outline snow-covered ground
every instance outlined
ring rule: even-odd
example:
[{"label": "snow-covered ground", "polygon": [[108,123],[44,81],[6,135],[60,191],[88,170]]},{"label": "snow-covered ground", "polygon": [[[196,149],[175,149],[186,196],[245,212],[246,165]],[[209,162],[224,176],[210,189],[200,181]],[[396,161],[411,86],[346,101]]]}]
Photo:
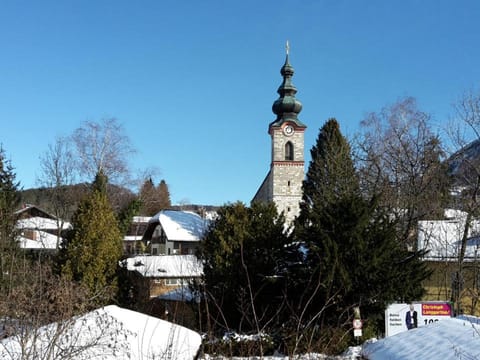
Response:
[{"label": "snow-covered ground", "polygon": [[281,354],[277,354],[272,356],[256,357],[251,357],[247,358],[241,357],[231,357],[233,358],[211,356],[207,354],[203,355],[200,360],[261,360],[355,360],[360,358],[361,350],[361,346],[349,348],[343,355],[335,356],[329,356],[322,354],[314,353],[299,355],[293,358]]},{"label": "snow-covered ground", "polygon": [[382,360],[386,359],[395,360],[421,359],[424,360],[440,360],[480,359],[480,319],[476,317],[466,316],[458,316],[460,317],[447,319],[421,327],[407,331],[376,341],[371,341],[364,344],[362,350],[362,355],[369,360]]},{"label": "snow-covered ground", "polygon": [[[105,360],[122,359],[194,359],[201,345],[201,338],[199,334],[186,328],[136,312],[113,306],[107,306],[63,324],[52,324],[24,334],[10,337],[0,341],[0,359],[20,359],[65,358],[80,360],[101,359]],[[305,354],[294,358],[298,360],[331,359],[353,360],[362,357],[371,360],[406,360],[411,359],[434,360],[480,359],[480,318],[468,316],[455,317],[397,334],[380,340],[371,340],[358,347],[351,347],[344,355],[332,357],[320,354]],[[291,360],[286,356],[280,354],[267,357],[251,357],[248,359],[282,360]],[[209,356],[205,353],[200,359],[207,360],[219,360],[227,358]],[[234,360],[246,359],[238,357]]]},{"label": "snow-covered ground", "polygon": [[22,333],[22,329],[17,329],[17,335],[6,338],[0,341],[0,359],[62,359],[83,360],[100,359],[104,360],[125,359],[133,360],[174,359],[192,360],[201,346],[201,336],[192,330],[149,316],[112,305],[93,311],[73,320],[62,323],[56,323],[37,329],[33,329]]},{"label": "snow-covered ground", "polygon": [[[329,356],[321,354],[310,354],[298,355],[294,360],[313,360],[322,359],[353,360],[362,358],[372,360],[419,360],[451,360],[480,359],[480,318],[469,316],[461,316],[437,322],[415,329],[397,334],[380,340],[372,339],[357,347],[352,347],[341,356]],[[278,360],[291,360],[287,356],[275,355],[276,356],[249,358],[249,359]],[[201,359],[208,360],[221,360],[226,358],[213,357],[205,354]],[[235,357],[234,360],[246,360],[246,358]]]}]

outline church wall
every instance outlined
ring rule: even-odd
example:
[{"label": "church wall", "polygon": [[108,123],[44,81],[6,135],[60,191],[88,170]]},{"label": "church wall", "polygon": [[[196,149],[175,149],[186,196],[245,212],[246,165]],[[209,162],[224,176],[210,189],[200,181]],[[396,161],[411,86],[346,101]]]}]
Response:
[{"label": "church wall", "polygon": [[280,129],[274,130],[272,146],[272,157],[273,161],[285,161],[285,145],[289,140],[294,146],[294,161],[304,161],[304,135],[303,131],[298,131],[293,134],[294,135],[288,136],[283,135],[281,130]]},{"label": "church wall", "polygon": [[273,200],[277,205],[279,212],[284,211],[288,221],[289,222],[299,215],[299,202],[301,201],[302,191],[302,185],[304,177],[304,169],[303,162],[297,164],[293,163],[275,164],[272,170],[273,186]]}]

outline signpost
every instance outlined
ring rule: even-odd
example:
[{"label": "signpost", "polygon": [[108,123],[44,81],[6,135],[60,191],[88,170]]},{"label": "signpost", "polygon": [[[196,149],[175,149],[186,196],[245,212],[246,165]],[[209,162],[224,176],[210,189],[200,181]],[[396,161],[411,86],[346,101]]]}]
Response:
[{"label": "signpost", "polygon": [[353,321],[354,337],[361,337],[362,335],[362,330],[363,324],[361,319],[354,319]]}]

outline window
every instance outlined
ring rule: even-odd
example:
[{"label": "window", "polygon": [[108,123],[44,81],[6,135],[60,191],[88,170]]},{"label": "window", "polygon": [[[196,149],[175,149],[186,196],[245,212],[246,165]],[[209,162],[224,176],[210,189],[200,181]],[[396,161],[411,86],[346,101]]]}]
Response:
[{"label": "window", "polygon": [[293,161],[294,159],[294,152],[293,145],[289,140],[285,145],[285,160],[288,161]]},{"label": "window", "polygon": [[169,286],[175,286],[181,284],[181,280],[177,278],[167,278],[165,281],[166,285]]}]

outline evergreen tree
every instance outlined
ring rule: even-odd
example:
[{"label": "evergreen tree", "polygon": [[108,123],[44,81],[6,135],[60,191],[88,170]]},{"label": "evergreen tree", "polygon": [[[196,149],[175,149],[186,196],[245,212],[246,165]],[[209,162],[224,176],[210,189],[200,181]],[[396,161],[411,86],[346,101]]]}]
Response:
[{"label": "evergreen tree", "polygon": [[16,180],[16,175],[10,161],[6,160],[4,150],[0,146],[0,244],[2,252],[16,247],[15,242],[15,211],[19,204],[19,184]]},{"label": "evergreen tree", "polygon": [[140,210],[141,215],[149,216],[153,216],[157,211],[157,207],[154,202],[155,194],[155,188],[152,178],[148,178],[142,185],[139,195],[142,204]]},{"label": "evergreen tree", "polygon": [[133,221],[133,217],[138,214],[141,207],[141,201],[138,199],[134,199],[129,202],[126,206],[121,209],[118,215],[119,229],[122,235],[126,235]]},{"label": "evergreen tree", "polygon": [[61,272],[71,279],[80,282],[89,288],[93,296],[97,296],[99,304],[105,304],[110,300],[116,290],[116,272],[122,253],[122,237],[117,219],[108,200],[106,192],[107,186],[107,178],[99,171],[93,184],[91,193],[82,201],[73,217],[72,225],[73,229],[61,250],[61,255],[59,259]]},{"label": "evergreen tree", "polygon": [[16,242],[15,220],[16,221],[15,213],[19,200],[19,184],[16,180],[16,176],[13,167],[10,162],[6,159],[4,150],[0,146],[0,291],[3,293],[8,293],[10,288],[14,285],[12,282],[13,270],[16,265],[16,253],[18,249]]},{"label": "evergreen tree", "polygon": [[167,183],[166,183],[164,179],[163,178],[156,189],[157,195],[158,196],[159,210],[167,209],[171,207],[171,203],[170,194]]},{"label": "evergreen tree", "polygon": [[309,216],[314,216],[316,211],[329,204],[334,203],[346,193],[355,193],[359,191],[359,186],[356,180],[356,175],[351,156],[351,151],[349,142],[341,135],[338,122],[333,118],[328,120],[320,130],[316,143],[311,150],[311,159],[307,173],[303,185],[303,194],[299,219],[297,225],[310,221]]},{"label": "evergreen tree", "polygon": [[156,188],[151,178],[147,179],[141,187],[140,194],[140,199],[142,203],[141,210],[141,214],[148,216],[152,216],[164,209],[167,209],[171,207],[170,195],[167,183],[163,179]]},{"label": "evergreen tree", "polygon": [[207,233],[202,243],[199,255],[204,265],[204,282],[209,308],[215,324],[220,324],[225,329],[232,329],[243,332],[258,331],[264,327],[278,325],[283,303],[282,298],[284,286],[282,265],[286,245],[289,241],[285,229],[285,221],[283,215],[278,215],[274,204],[253,203],[250,208],[241,203],[222,206],[218,212],[218,217]]},{"label": "evergreen tree", "polygon": [[304,184],[304,192],[300,215],[295,226],[295,235],[298,240],[306,244],[307,250],[304,266],[299,270],[299,281],[291,285],[293,296],[297,295],[297,308],[306,308],[310,320],[325,327],[340,328],[351,322],[354,306],[362,306],[362,316],[375,322],[378,314],[382,314],[387,303],[396,300],[408,300],[419,299],[423,292],[421,283],[429,274],[425,266],[420,260],[420,253],[411,253],[399,245],[396,235],[396,224],[391,220],[391,216],[379,206],[375,198],[368,200],[363,197],[351,156],[349,142],[342,136],[337,121],[331,118],[321,129],[316,144],[311,150],[312,157]]}]

